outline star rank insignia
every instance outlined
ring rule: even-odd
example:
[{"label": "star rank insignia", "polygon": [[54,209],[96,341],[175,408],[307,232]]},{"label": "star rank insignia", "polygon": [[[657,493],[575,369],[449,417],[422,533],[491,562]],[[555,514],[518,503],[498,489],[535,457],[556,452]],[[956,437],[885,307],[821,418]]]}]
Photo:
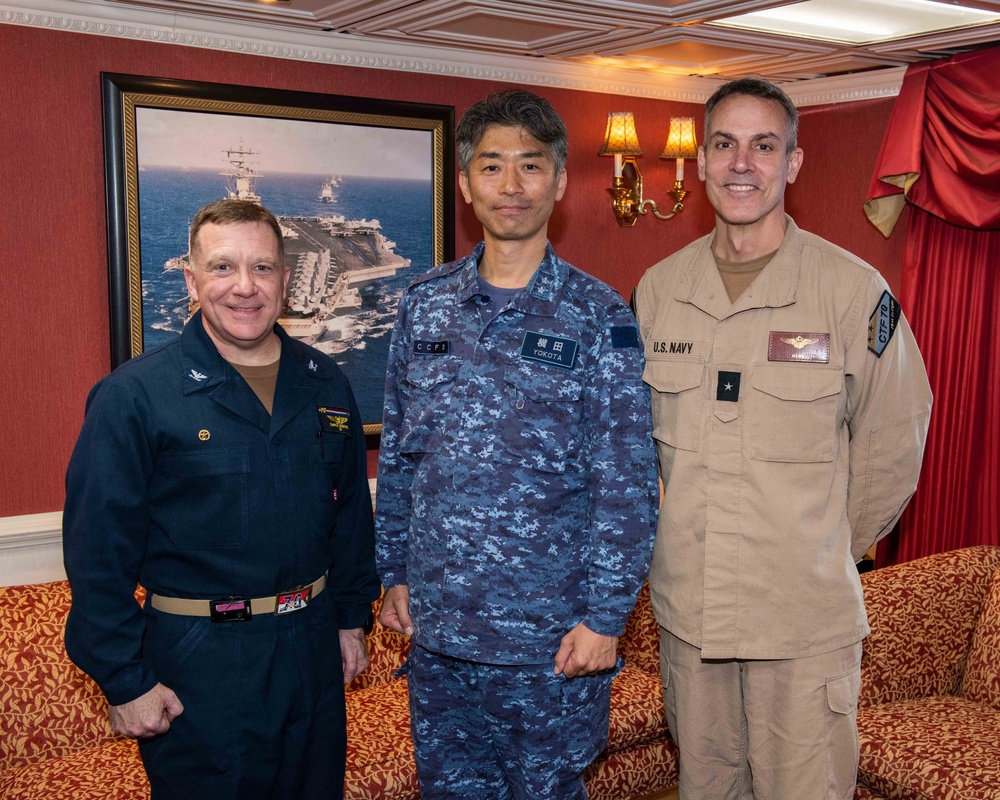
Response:
[{"label": "star rank insignia", "polygon": [[718,376],[717,393],[716,398],[718,401],[737,402],[739,398],[741,373],[728,371],[719,371]]}]

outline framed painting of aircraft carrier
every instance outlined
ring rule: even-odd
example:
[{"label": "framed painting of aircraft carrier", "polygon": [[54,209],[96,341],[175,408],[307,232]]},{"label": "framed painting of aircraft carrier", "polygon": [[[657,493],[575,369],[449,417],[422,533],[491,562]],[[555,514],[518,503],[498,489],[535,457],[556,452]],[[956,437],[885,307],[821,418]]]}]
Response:
[{"label": "framed painting of aircraft carrier", "polygon": [[389,341],[401,292],[414,276],[454,257],[454,108],[446,106],[102,73],[112,352],[113,366],[177,336],[196,308],[188,297],[182,269],[188,264],[188,228],[197,209],[218,198],[233,197],[261,203],[279,217],[291,276],[280,324],[292,335],[333,356],[347,375],[356,394],[369,446],[378,446]]}]

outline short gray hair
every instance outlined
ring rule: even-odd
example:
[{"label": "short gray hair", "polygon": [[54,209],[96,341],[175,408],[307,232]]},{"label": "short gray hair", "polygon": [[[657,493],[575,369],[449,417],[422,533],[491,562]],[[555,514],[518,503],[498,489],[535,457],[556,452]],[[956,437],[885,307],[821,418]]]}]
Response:
[{"label": "short gray hair", "polygon": [[705,104],[705,137],[708,133],[710,117],[718,103],[731,96],[744,95],[778,102],[785,114],[787,123],[787,139],[786,154],[791,154],[797,146],[798,112],[793,102],[783,90],[774,84],[760,78],[744,77],[725,84],[718,88]]},{"label": "short gray hair", "polygon": [[546,146],[558,173],[564,169],[568,153],[568,134],[564,123],[548,101],[532,92],[521,89],[509,89],[492,93],[466,110],[459,121],[456,132],[456,144],[460,171],[467,174],[475,151],[489,127],[494,125],[524,128],[533,137]]}]

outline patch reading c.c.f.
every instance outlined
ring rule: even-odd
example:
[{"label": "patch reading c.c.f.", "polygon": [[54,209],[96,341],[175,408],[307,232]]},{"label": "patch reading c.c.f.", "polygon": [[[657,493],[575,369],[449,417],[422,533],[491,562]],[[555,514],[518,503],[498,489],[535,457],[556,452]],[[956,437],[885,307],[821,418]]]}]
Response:
[{"label": "patch reading c.c.f.", "polygon": [[318,406],[317,410],[322,431],[326,431],[346,435],[350,435],[350,413],[348,410],[324,406]]},{"label": "patch reading c.c.f.", "polygon": [[876,307],[869,318],[868,333],[868,348],[876,357],[880,357],[888,345],[896,328],[901,315],[901,307],[887,289],[882,294]]},{"label": "patch reading c.c.f.", "polygon": [[440,341],[430,341],[416,340],[413,345],[413,351],[415,354],[428,355],[446,355],[450,353],[450,342],[446,340]]},{"label": "patch reading c.c.f.", "polygon": [[579,345],[577,341],[548,334],[526,331],[524,335],[520,352],[520,358],[541,362],[565,369],[573,369]]}]

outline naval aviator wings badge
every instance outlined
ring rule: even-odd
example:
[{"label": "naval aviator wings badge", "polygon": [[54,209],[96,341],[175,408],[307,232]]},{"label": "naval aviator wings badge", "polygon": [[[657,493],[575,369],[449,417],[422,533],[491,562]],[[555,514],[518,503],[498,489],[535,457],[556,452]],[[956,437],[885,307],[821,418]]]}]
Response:
[{"label": "naval aviator wings badge", "polygon": [[318,406],[317,410],[322,431],[340,434],[350,436],[350,413],[348,410],[325,406]]},{"label": "naval aviator wings badge", "polygon": [[830,363],[830,333],[782,331],[769,331],[768,361],[775,362],[793,362]]}]

